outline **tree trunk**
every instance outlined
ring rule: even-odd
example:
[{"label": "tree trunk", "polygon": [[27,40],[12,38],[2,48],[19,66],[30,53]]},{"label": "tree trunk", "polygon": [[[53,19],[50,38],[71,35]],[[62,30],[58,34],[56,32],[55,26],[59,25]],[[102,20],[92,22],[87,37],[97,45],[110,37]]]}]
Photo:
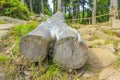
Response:
[{"label": "tree trunk", "polygon": [[[84,13],[85,7],[85,0],[83,0],[83,11],[82,18],[84,18]],[[83,25],[84,23],[84,19],[82,21]]]},{"label": "tree trunk", "polygon": [[53,54],[53,59],[55,63],[61,67],[71,69],[76,69],[80,68],[86,63],[88,56],[88,52],[87,47],[84,42],[80,35],[79,34],[76,30],[70,27],[65,23],[64,16],[61,12],[57,12],[56,14],[51,17],[48,21],[40,24],[37,28],[21,39],[20,44],[20,49],[21,53],[25,54],[25,55],[29,60],[33,61],[44,60],[47,54],[48,55]]},{"label": "tree trunk", "polygon": [[64,3],[65,7],[65,15],[67,11],[67,7],[66,3]]},{"label": "tree trunk", "polygon": [[77,9],[77,18],[80,18],[80,0],[76,1],[78,2]]},{"label": "tree trunk", "polygon": [[25,0],[21,0],[21,3],[25,4]]},{"label": "tree trunk", "polygon": [[111,13],[110,17],[110,21],[112,21],[118,18],[118,0],[111,0],[110,5],[110,13]]},{"label": "tree trunk", "polygon": [[41,13],[44,14],[44,4],[43,0],[41,0]]},{"label": "tree trunk", "polygon": [[58,11],[60,11],[61,13],[62,9],[62,0],[58,0]]},{"label": "tree trunk", "polygon": [[71,9],[69,5],[69,18],[71,18]]},{"label": "tree trunk", "polygon": [[92,19],[92,24],[96,24],[96,16],[95,18],[96,14],[96,0],[93,0],[93,6]]},{"label": "tree trunk", "polygon": [[29,0],[30,4],[30,10],[32,14],[33,11],[33,5],[32,0]]},{"label": "tree trunk", "polygon": [[54,14],[57,10],[57,5],[58,7],[57,2],[57,0],[54,0],[53,5],[53,9],[54,7],[53,12]]}]

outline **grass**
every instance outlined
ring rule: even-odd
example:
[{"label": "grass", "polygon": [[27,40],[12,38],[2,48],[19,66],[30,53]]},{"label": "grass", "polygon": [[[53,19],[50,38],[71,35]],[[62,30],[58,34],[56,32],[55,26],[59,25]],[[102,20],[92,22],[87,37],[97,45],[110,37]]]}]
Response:
[{"label": "grass", "polygon": [[120,55],[117,59],[117,65],[120,69]]},{"label": "grass", "polygon": [[6,24],[6,22],[1,20],[0,19],[0,24]]},{"label": "grass", "polygon": [[93,35],[94,40],[95,39],[99,39],[99,38],[97,35]]},{"label": "grass", "polygon": [[5,62],[9,62],[11,59],[11,58],[3,55],[0,55],[0,63],[1,65],[7,63]]},{"label": "grass", "polygon": [[112,44],[116,47],[118,47],[119,41],[113,41],[107,40],[106,39],[105,44]]},{"label": "grass", "polygon": [[111,36],[114,36],[115,34],[116,33],[112,30],[108,30],[106,33]]}]

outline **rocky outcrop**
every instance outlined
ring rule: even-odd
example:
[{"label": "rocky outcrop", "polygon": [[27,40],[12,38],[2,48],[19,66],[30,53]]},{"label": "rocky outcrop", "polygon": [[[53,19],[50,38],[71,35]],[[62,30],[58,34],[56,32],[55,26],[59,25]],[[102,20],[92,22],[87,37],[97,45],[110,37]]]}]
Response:
[{"label": "rocky outcrop", "polygon": [[7,23],[14,24],[22,24],[26,23],[26,21],[18,19],[12,18],[5,16],[1,16],[0,19],[0,21],[3,21]]},{"label": "rocky outcrop", "polygon": [[99,46],[99,48],[107,49],[113,53],[115,53],[115,48],[113,44],[107,44]]},{"label": "rocky outcrop", "polygon": [[89,58],[88,63],[90,63],[91,66],[95,69],[104,68],[108,66],[109,66],[116,61],[116,57],[113,53],[106,49],[96,48],[89,48],[89,53],[88,54]]},{"label": "rocky outcrop", "polygon": [[100,74],[98,78],[100,79],[98,80],[120,80],[120,71],[117,70],[113,68],[107,68],[103,70]]},{"label": "rocky outcrop", "polygon": [[116,30],[120,29],[120,20],[114,20],[112,24],[112,29]]}]

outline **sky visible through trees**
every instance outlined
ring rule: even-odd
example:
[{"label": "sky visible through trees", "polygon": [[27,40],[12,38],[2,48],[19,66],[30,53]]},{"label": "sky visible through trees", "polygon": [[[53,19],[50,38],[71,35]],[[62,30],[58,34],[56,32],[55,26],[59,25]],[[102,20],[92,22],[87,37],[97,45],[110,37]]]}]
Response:
[{"label": "sky visible through trees", "polygon": [[50,6],[50,7],[52,10],[53,12],[53,5],[52,0],[48,0],[48,2]]}]

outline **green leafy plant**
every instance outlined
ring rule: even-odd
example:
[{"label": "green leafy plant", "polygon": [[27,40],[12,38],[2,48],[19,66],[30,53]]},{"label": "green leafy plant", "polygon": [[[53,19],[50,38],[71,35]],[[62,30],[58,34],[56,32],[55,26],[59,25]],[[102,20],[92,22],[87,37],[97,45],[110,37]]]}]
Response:
[{"label": "green leafy plant", "polygon": [[9,16],[15,18],[24,19],[28,19],[28,18],[30,15],[30,13],[27,7],[28,6],[23,5],[19,0],[3,0],[1,1],[0,2],[0,7],[1,5],[0,10],[0,16]]},{"label": "green leafy plant", "polygon": [[0,55],[0,64],[3,64],[10,61],[10,57],[4,56],[5,55]]}]

